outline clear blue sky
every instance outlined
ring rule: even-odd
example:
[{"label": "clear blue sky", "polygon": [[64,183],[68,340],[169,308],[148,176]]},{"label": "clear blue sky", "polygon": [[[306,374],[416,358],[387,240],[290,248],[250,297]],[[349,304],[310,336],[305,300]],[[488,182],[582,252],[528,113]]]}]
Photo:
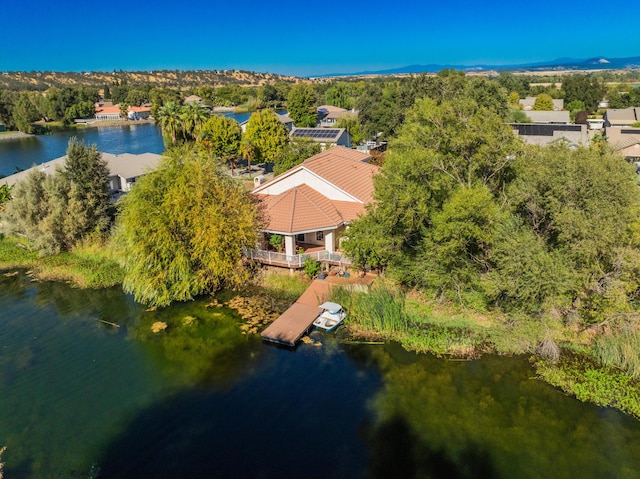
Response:
[{"label": "clear blue sky", "polygon": [[311,1],[194,0],[190,1],[146,0],[5,0],[0,10],[0,71],[29,70],[88,71],[179,69],[238,69],[309,76],[327,73],[383,69],[415,64],[509,64],[551,60],[560,57],[587,58],[595,56],[618,57],[640,56],[638,37],[640,2],[612,0],[606,1],[489,1],[441,0],[430,2],[411,0],[383,2],[379,0]]}]

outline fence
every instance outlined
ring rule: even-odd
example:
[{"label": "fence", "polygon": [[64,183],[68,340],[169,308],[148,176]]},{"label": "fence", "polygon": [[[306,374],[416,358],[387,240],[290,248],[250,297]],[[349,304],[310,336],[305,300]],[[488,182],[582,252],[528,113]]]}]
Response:
[{"label": "fence", "polygon": [[261,263],[280,266],[286,266],[290,268],[302,268],[306,259],[309,258],[315,259],[316,261],[341,265],[351,265],[351,260],[340,253],[331,253],[326,250],[312,252],[292,255],[265,250],[245,250],[246,256],[250,259]]}]

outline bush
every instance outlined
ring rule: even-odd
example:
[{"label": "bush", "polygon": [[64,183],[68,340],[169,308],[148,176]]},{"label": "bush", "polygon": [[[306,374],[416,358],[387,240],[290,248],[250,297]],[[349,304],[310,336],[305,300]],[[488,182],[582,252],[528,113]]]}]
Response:
[{"label": "bush", "polygon": [[303,263],[304,267],[304,271],[306,275],[310,278],[312,278],[317,275],[320,271],[322,267],[321,263],[311,257],[307,257]]},{"label": "bush", "polygon": [[272,234],[269,239],[269,244],[279,252],[282,251],[283,243],[284,239],[282,235],[274,234]]}]

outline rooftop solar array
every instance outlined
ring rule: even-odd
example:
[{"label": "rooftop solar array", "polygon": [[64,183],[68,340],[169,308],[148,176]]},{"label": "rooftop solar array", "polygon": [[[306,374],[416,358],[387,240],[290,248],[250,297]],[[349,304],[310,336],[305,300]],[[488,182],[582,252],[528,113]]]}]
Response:
[{"label": "rooftop solar array", "polygon": [[554,131],[577,132],[580,132],[582,128],[581,125],[535,124],[512,124],[512,127],[518,130],[519,135],[530,136],[553,136]]},{"label": "rooftop solar array", "polygon": [[295,128],[291,133],[291,137],[308,137],[312,138],[316,140],[335,140],[339,137],[342,132],[342,129],[322,128]]}]

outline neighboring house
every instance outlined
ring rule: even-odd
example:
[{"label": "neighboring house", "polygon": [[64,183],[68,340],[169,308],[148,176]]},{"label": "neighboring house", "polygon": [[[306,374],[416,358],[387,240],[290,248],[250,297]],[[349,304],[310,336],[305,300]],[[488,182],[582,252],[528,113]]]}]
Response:
[{"label": "neighboring house", "polygon": [[526,116],[534,123],[545,124],[570,124],[570,111],[536,111],[532,110],[526,112]]},{"label": "neighboring house", "polygon": [[204,101],[201,97],[194,95],[190,95],[184,99],[184,104],[194,104],[199,106],[204,109],[208,110],[211,114],[212,108],[204,102]]},{"label": "neighboring house", "polygon": [[289,117],[287,113],[283,114],[279,114],[277,113],[278,118],[281,123],[286,127],[289,132],[293,131],[292,130],[295,126],[294,121]]},{"label": "neighboring house", "polygon": [[290,138],[310,138],[314,141],[320,144],[323,150],[336,146],[342,146],[350,148],[351,146],[350,136],[346,129],[330,128],[294,128],[290,131]]},{"label": "neighboring house", "polygon": [[[535,103],[536,97],[528,97],[519,100],[519,104],[523,107],[523,110],[527,111],[533,111],[533,107]],[[564,106],[564,99],[553,99],[553,103],[554,111],[559,111],[563,110]]]},{"label": "neighboring house", "polygon": [[640,128],[607,128],[606,131],[607,142],[617,151],[625,157],[629,161],[636,162],[640,161]]},{"label": "neighboring house", "polygon": [[[277,116],[280,122],[286,127],[289,132],[294,128],[294,123],[292,119],[287,115],[289,114],[280,114],[276,113]],[[246,127],[248,123],[248,119],[239,124],[243,133],[247,132],[246,131]]]},{"label": "neighboring house", "polygon": [[184,99],[184,103],[187,104],[193,103],[195,104],[204,106],[204,101],[201,97],[194,95],[190,95]]},{"label": "neighboring house", "polygon": [[326,128],[336,127],[335,126],[338,120],[338,119],[346,115],[357,115],[357,111],[353,110],[349,110],[329,105],[322,105],[317,108],[318,114],[318,126]]},{"label": "neighboring house", "polygon": [[[270,181],[260,185],[252,191],[262,206],[266,221],[263,231],[267,245],[272,234],[284,236],[284,254],[272,253],[265,249],[249,252],[251,258],[261,262],[290,267],[301,267],[305,257],[313,252],[317,253],[314,259],[330,261],[346,261],[336,252],[339,248],[339,239],[349,223],[365,212],[365,206],[373,200],[373,177],[380,171],[377,166],[369,164],[370,155],[342,147],[335,147],[314,156]],[[297,254],[300,248],[304,249],[305,254]]]},{"label": "neighboring house", "polygon": [[604,128],[604,120],[602,119],[587,119],[587,121],[589,129],[594,130],[600,130]]},{"label": "neighboring house", "polygon": [[588,146],[589,142],[587,129],[587,125],[582,124],[578,125],[546,124],[521,123],[519,124],[510,124],[517,136],[521,138],[526,144],[534,144],[544,146],[562,140],[568,142],[570,147],[584,146]]},{"label": "neighboring house", "polygon": [[[119,105],[105,105],[97,106],[96,107],[95,119],[101,121],[117,121],[122,119]],[[143,105],[141,106],[129,106],[127,110],[128,112],[127,116],[129,120],[133,120],[148,119],[151,115],[151,105]]]},{"label": "neighboring house", "polygon": [[[116,196],[129,191],[132,185],[139,177],[156,168],[160,161],[161,155],[151,153],[133,154],[125,153],[117,155],[109,153],[102,152],[102,159],[106,161],[109,172],[110,193]],[[26,178],[32,170],[39,170],[51,175],[56,172],[56,167],[64,168],[67,156],[65,156],[46,162],[2,179],[2,182],[12,186]]]},{"label": "neighboring house", "polygon": [[640,121],[640,108],[636,107],[632,107],[624,109],[608,109],[604,114],[604,124],[605,128],[614,127],[628,127]]}]

